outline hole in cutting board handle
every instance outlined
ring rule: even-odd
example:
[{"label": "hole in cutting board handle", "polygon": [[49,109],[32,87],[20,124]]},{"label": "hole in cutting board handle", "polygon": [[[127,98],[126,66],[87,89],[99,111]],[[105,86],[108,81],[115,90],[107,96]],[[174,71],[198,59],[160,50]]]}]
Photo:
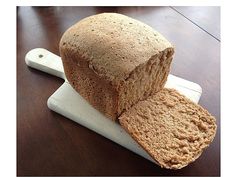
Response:
[{"label": "hole in cutting board handle", "polygon": [[38,57],[41,58],[44,56],[41,54],[39,54]]}]

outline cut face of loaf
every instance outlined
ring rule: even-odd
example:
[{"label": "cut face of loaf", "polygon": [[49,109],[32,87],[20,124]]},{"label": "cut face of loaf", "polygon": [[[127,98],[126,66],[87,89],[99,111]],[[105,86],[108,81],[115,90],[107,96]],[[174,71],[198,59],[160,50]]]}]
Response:
[{"label": "cut face of loaf", "polygon": [[149,96],[155,93],[163,88],[168,76],[170,69],[170,64],[172,60],[172,56],[168,58],[168,49],[164,52],[154,56],[147,61],[149,62],[143,63],[145,64],[139,66],[131,73],[129,77],[120,88],[119,94],[118,111],[118,115],[119,115],[126,110],[127,110],[138,101],[146,99]]},{"label": "cut face of loaf", "polygon": [[172,169],[180,169],[197,159],[206,147],[212,142],[216,132],[216,120],[209,112],[201,107],[201,106],[194,103],[184,96],[172,89],[163,89],[144,101],[140,101],[129,110],[125,112],[119,117],[119,121],[124,128],[156,161],[161,167]]},{"label": "cut face of loaf", "polygon": [[65,73],[68,80],[74,89],[78,92],[93,106],[108,117],[114,120],[122,113],[140,100],[143,100],[163,88],[170,70],[170,66],[174,51],[173,47],[164,37],[149,26],[143,23],[123,15],[114,13],[104,13],[85,18],[67,30],[62,37],[60,44],[60,53],[63,63]]}]

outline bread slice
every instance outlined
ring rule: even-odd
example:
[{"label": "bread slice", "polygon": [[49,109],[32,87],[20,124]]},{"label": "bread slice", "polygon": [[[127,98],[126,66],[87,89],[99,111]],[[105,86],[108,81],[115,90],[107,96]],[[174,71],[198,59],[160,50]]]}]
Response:
[{"label": "bread slice", "polygon": [[60,53],[63,63],[65,73],[68,80],[74,89],[82,95],[90,104],[108,117],[114,120],[123,112],[140,100],[144,100],[150,95],[163,88],[170,70],[170,65],[173,57],[174,49],[171,43],[155,30],[151,27],[139,21],[121,14],[113,13],[102,13],[85,18],[80,21],[67,30],[63,35],[60,42]]},{"label": "bread slice", "polygon": [[209,112],[193,102],[173,89],[164,89],[144,101],[140,101],[129,110],[125,112],[119,117],[119,121],[122,126],[156,161],[160,166],[169,169],[180,169],[192,162],[199,157],[205,148],[212,142],[216,132],[216,120]]}]

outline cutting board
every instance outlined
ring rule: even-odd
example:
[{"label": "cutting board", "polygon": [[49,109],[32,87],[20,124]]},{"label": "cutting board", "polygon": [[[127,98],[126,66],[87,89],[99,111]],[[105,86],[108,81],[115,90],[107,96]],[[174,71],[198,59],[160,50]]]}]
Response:
[{"label": "cutting board", "polygon": [[[60,88],[59,88],[48,98],[47,105],[50,109],[56,112],[101,135],[124,147],[145,158],[155,163],[155,162],[149,155],[149,154],[140,147],[139,144],[134,141],[117,122],[114,122],[107,118],[101,113],[95,109],[78,93],[71,87],[66,78],[64,72],[62,62],[60,57],[50,52],[45,49],[37,48],[30,51],[26,54],[25,60],[27,65],[31,67],[42,71],[61,78],[65,79],[65,81]],[[166,83],[165,88],[173,88],[177,90],[197,104],[199,100],[202,92],[201,87],[197,84],[183,79],[170,74]]]}]

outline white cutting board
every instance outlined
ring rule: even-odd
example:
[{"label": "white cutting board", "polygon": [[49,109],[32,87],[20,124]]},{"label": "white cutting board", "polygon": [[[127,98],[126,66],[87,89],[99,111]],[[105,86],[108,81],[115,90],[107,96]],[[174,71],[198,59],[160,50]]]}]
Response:
[{"label": "white cutting board", "polygon": [[[107,118],[105,116],[95,109],[72,88],[65,77],[62,62],[60,57],[50,52],[45,49],[37,48],[30,51],[26,54],[25,60],[27,65],[34,68],[56,76],[65,79],[64,83],[61,87],[56,90],[54,94],[50,96],[47,102],[48,107],[52,110],[68,118],[109,139],[134,152],[139,155],[155,163],[155,161],[132,139],[130,135],[126,133],[124,129],[116,122],[114,122]],[[202,92],[201,87],[197,84],[177,77],[170,74],[167,81],[165,87],[170,88],[174,88],[197,104],[199,100]]]}]

